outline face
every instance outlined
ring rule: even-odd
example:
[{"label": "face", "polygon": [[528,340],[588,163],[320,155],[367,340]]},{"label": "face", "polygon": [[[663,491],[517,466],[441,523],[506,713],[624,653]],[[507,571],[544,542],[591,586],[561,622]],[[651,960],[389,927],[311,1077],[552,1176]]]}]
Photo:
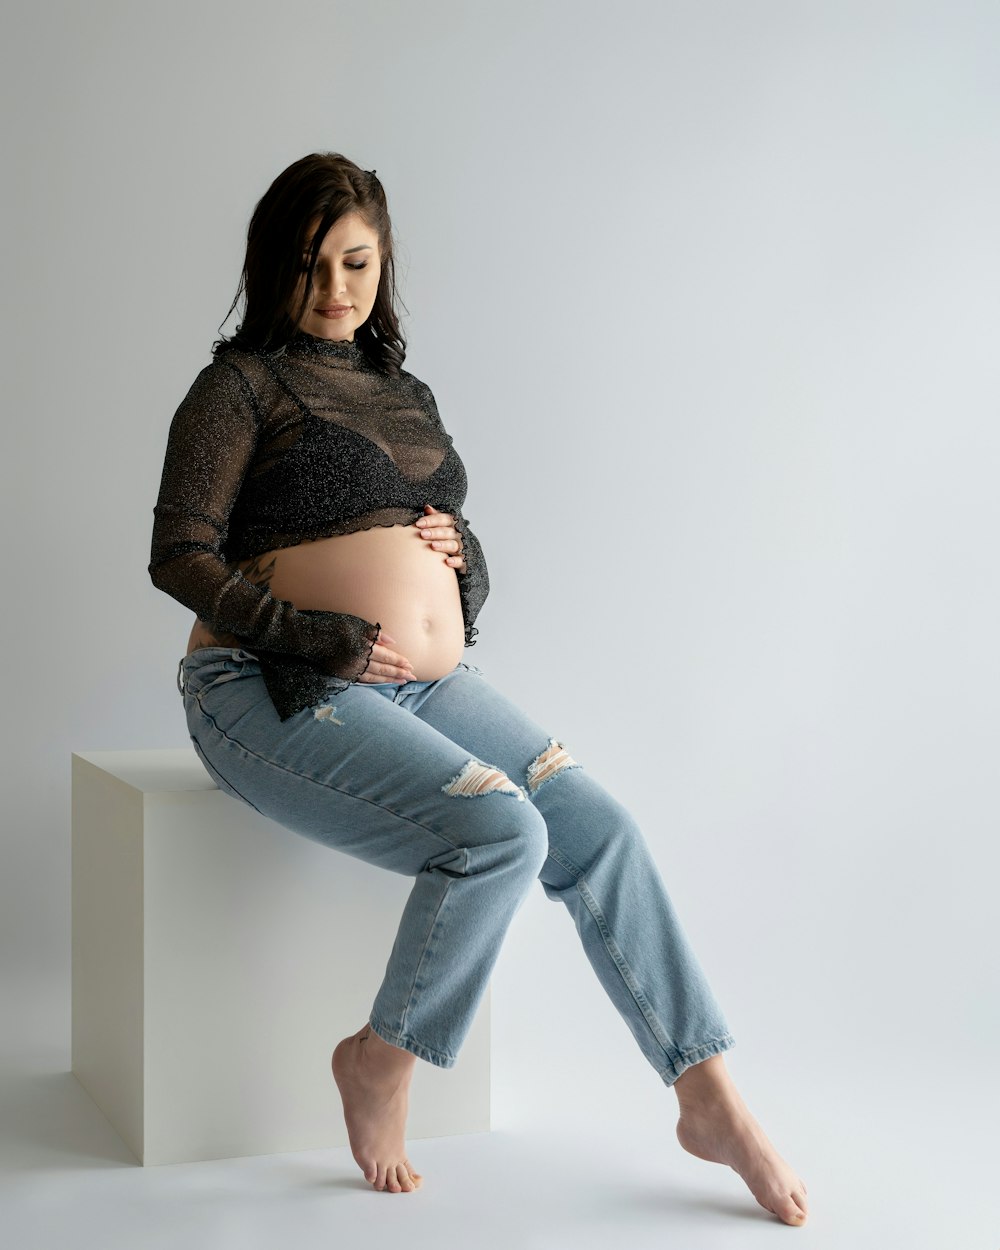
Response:
[{"label": "face", "polygon": [[[377,232],[371,229],[357,213],[344,215],[329,229],[322,243],[313,275],[312,291],[298,329],[320,338],[353,341],[356,328],[367,320],[374,306],[381,270]],[[307,233],[302,261],[303,271],[293,299],[300,300],[308,275],[306,271],[310,247],[320,218],[311,220]],[[340,313],[331,312],[337,305],[346,307],[347,311]]]}]

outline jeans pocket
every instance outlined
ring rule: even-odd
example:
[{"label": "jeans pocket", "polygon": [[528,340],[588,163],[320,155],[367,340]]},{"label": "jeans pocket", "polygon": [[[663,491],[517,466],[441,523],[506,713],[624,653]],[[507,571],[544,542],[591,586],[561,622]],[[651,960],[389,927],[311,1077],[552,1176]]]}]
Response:
[{"label": "jeans pocket", "polygon": [[202,683],[193,683],[192,694],[199,703],[206,694],[222,684],[240,677],[242,672],[228,669],[219,673]]}]

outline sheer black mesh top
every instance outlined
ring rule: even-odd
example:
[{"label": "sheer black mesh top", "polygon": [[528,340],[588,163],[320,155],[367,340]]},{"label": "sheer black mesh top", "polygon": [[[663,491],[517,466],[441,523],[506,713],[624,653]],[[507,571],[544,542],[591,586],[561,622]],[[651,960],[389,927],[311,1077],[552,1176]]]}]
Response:
[{"label": "sheer black mesh top", "polygon": [[264,552],[319,538],[380,526],[411,525],[424,514],[424,503],[456,516],[467,572],[457,572],[467,646],[474,645],[475,620],[489,592],[488,571],[480,545],[461,512],[468,488],[465,467],[441,421],[430,387],[406,371],[394,378],[371,365],[356,342],[321,339],[300,331],[280,353],[226,351],[200,372],[172,418],[154,520],[149,573],[154,584],[192,610],[217,633],[232,633],[259,658],[268,692],[281,720],[349,686],[366,670],[380,625],[350,614],[297,608],[244,577],[236,563]]}]

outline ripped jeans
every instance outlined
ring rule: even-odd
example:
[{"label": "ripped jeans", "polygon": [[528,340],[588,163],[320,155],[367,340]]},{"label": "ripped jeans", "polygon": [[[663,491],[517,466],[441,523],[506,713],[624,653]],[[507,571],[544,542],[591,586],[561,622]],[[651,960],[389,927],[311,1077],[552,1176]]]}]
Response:
[{"label": "ripped jeans", "polygon": [[180,660],[178,680],[193,746],[220,789],[295,833],[414,880],[369,1022],[382,1039],[442,1068],[454,1066],[510,924],[536,878],[549,899],[566,905],[597,978],[663,1082],[671,1086],[687,1067],[733,1047],[732,1036],[675,913],[651,853],[633,817],[555,739],[490,684],[481,669],[463,662],[438,680],[353,685],[281,723],[267,693],[256,656],[245,650],[209,646]]}]

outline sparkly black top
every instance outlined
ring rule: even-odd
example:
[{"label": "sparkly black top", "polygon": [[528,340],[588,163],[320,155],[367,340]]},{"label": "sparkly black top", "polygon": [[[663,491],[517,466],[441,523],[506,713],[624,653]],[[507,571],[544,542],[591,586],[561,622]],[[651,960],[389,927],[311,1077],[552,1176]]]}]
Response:
[{"label": "sparkly black top", "polygon": [[322,339],[299,331],[280,353],[251,353],[229,349],[200,372],[172,418],[154,521],[149,573],[154,584],[192,610],[216,632],[233,634],[259,658],[267,689],[281,720],[346,688],[366,670],[380,625],[350,614],[295,607],[244,576],[235,564],[258,554],[309,540],[381,526],[411,525],[424,514],[424,503],[455,515],[467,571],[457,573],[467,646],[474,645],[476,618],[489,592],[489,576],[480,544],[460,511],[468,490],[465,467],[441,421],[430,387],[406,371],[394,378],[371,364],[355,341]]}]

